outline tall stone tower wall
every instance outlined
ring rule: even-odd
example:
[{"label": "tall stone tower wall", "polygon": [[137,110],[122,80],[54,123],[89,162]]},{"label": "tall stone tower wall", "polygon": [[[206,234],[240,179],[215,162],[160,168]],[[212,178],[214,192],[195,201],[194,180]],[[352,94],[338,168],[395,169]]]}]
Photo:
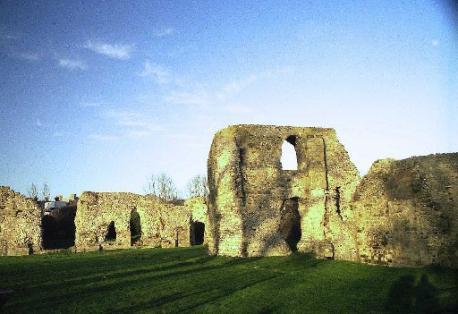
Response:
[{"label": "tall stone tower wall", "polygon": [[[233,256],[285,255],[296,249],[303,252],[313,252],[321,256],[353,259],[357,256],[350,229],[346,222],[352,195],[359,180],[359,175],[343,146],[338,141],[333,129],[245,125],[237,125],[221,130],[215,135],[211,148],[208,161],[209,203],[209,222],[211,230],[211,239],[208,243],[210,253]],[[296,171],[282,169],[280,160],[282,143],[287,140],[292,143],[296,151],[298,166]],[[299,242],[292,246],[288,238],[292,227],[291,223],[299,225],[301,235]]]}]

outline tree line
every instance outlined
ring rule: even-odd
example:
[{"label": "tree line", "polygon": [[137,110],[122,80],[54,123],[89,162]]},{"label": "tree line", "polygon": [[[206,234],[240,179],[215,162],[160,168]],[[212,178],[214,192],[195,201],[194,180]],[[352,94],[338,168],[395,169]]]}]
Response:
[{"label": "tree line", "polygon": [[[180,199],[178,190],[172,178],[164,173],[150,175],[143,192],[146,194],[154,195],[166,201],[176,201]],[[196,175],[189,180],[186,186],[186,197],[206,197],[208,193],[207,180],[205,176],[201,175]],[[33,182],[27,192],[28,196],[29,197],[37,201],[49,201],[51,193],[49,185],[47,183],[43,183],[40,190],[36,184]]]},{"label": "tree line", "polygon": [[[179,200],[179,194],[173,179],[164,173],[161,173],[157,175],[154,174],[149,177],[145,189],[145,194],[155,195],[156,196],[167,201],[175,201]],[[195,197],[199,196],[206,197],[208,193],[207,180],[205,176],[197,175],[189,180],[186,186],[186,197]]]}]

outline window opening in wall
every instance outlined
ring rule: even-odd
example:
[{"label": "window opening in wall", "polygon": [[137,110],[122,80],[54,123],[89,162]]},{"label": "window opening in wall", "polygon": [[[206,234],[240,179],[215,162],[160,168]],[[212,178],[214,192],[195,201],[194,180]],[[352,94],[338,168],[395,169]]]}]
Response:
[{"label": "window opening in wall", "polygon": [[113,222],[112,220],[107,229],[107,232],[105,237],[105,241],[112,241],[116,240],[116,232],[114,220]]},{"label": "window opening in wall", "polygon": [[280,233],[287,243],[290,248],[293,252],[297,251],[297,245],[301,237],[301,220],[300,215],[298,210],[299,206],[299,200],[296,196],[295,198],[291,198],[284,201],[281,211]]},{"label": "window opening in wall", "polygon": [[140,216],[136,209],[134,208],[131,212],[130,220],[130,224],[131,244],[132,246],[138,243],[141,238],[141,221]]},{"label": "window opening in wall", "polygon": [[202,245],[204,241],[205,225],[204,223],[196,221],[197,222],[193,222],[191,227],[192,233],[192,245]]},{"label": "window opening in wall", "polygon": [[282,170],[297,170],[298,168],[297,156],[296,147],[296,136],[292,135],[288,137],[285,140],[282,145],[282,149],[281,160]]}]

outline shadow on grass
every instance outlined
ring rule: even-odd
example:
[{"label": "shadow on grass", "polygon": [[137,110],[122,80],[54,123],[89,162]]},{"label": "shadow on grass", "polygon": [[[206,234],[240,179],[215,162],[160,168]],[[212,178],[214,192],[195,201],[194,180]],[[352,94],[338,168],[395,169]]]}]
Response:
[{"label": "shadow on grass", "polygon": [[455,304],[448,305],[446,308],[442,307],[439,301],[439,296],[440,290],[435,287],[429,280],[427,275],[423,274],[417,284],[415,278],[411,275],[401,276],[391,287],[385,308],[390,313],[456,313],[458,309]]},{"label": "shadow on grass", "polygon": [[[32,308],[36,311],[46,311],[46,309],[56,309],[60,306],[65,305],[66,300],[74,299],[76,295],[82,303],[86,299],[90,299],[97,295],[103,296],[114,295],[140,287],[147,287],[152,288],[162,282],[167,282],[169,279],[176,280],[185,276],[194,276],[197,274],[216,271],[226,273],[233,267],[250,262],[250,260],[232,260],[220,265],[208,265],[208,262],[215,258],[211,256],[204,256],[193,262],[182,262],[166,267],[152,267],[149,269],[144,269],[119,273],[113,276],[109,276],[107,279],[116,281],[113,283],[105,283],[102,275],[95,278],[87,278],[81,281],[75,280],[68,285],[62,284],[53,284],[51,289],[47,288],[44,291],[42,285],[26,292],[32,297],[27,297],[15,303],[10,303],[10,307]],[[186,268],[190,266],[193,268]]]}]

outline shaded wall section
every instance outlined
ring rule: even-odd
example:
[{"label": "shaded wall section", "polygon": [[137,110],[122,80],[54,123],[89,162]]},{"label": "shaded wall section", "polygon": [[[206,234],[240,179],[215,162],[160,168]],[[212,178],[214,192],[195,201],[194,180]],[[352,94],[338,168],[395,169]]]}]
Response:
[{"label": "shaded wall section", "polygon": [[[323,257],[355,260],[357,256],[352,227],[347,221],[351,214],[349,205],[354,191],[359,181],[359,175],[343,146],[338,142],[334,129],[288,127],[252,125],[236,125],[221,130],[214,137],[208,159],[209,205],[208,217],[211,236],[208,241],[210,253],[233,256],[251,256],[286,255],[297,249],[301,252],[311,252]],[[285,141],[293,145],[297,155],[297,170],[282,170],[281,158],[282,146]],[[294,200],[295,211],[284,209],[289,207],[290,200]]]},{"label": "shaded wall section", "polygon": [[437,264],[458,268],[458,153],[450,153],[408,158],[403,160],[380,160],[374,163],[368,173],[362,180],[355,193],[353,206],[354,216],[354,223],[357,229],[359,254],[362,261],[381,264],[393,264],[414,265]]},{"label": "shaded wall section", "polygon": [[131,193],[85,192],[80,196],[75,220],[76,232],[75,246],[77,251],[89,251],[103,249],[121,249],[134,247],[183,247],[191,245],[191,231],[192,213],[190,209],[183,204],[169,203],[151,195],[144,196]]},{"label": "shaded wall section", "polygon": [[39,252],[41,251],[41,210],[38,204],[33,200],[24,196],[19,193],[15,192],[8,187],[0,186],[0,255],[27,255]]}]

